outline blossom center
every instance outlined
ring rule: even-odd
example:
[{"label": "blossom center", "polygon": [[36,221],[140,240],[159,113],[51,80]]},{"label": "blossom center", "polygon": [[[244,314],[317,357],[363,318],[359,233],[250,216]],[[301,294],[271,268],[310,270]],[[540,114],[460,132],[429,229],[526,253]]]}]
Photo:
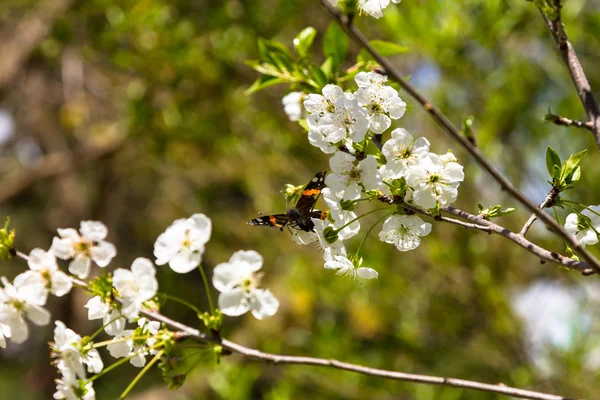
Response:
[{"label": "blossom center", "polygon": [[90,255],[90,251],[93,246],[93,244],[90,240],[82,239],[75,243],[73,247],[76,253],[79,254],[83,254],[88,256]]}]

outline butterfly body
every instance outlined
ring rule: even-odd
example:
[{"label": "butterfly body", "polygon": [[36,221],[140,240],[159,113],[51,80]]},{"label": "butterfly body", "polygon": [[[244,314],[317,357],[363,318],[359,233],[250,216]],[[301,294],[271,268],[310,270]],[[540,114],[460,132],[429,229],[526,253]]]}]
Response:
[{"label": "butterfly body", "polygon": [[325,211],[317,211],[313,210],[315,204],[319,196],[321,191],[325,185],[324,180],[326,172],[319,172],[311,180],[304,189],[295,207],[290,208],[283,214],[277,214],[264,216],[253,219],[246,223],[255,226],[261,226],[276,227],[282,230],[286,226],[309,232],[314,230],[314,224],[311,218],[325,219],[326,215]]}]

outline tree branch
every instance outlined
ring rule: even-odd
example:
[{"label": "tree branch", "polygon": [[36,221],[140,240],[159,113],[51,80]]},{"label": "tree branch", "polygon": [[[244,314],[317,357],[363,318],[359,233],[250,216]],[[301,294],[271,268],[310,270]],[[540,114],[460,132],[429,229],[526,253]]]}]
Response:
[{"label": "tree branch", "polygon": [[569,400],[561,396],[530,391],[506,386],[502,384],[489,384],[459,379],[435,376],[412,374],[379,369],[372,368],[331,359],[297,356],[290,356],[268,353],[243,346],[225,339],[216,340],[201,332],[171,319],[157,312],[141,311],[145,316],[151,319],[162,322],[166,325],[179,331],[190,337],[219,344],[225,349],[233,353],[237,353],[249,359],[267,363],[287,365],[304,365],[328,367],[358,373],[365,375],[408,382],[447,386],[505,395],[525,399],[554,400]]},{"label": "tree branch", "polygon": [[[541,210],[547,207],[552,205],[560,193],[556,188],[552,188],[544,200],[540,204],[538,207]],[[525,236],[528,231],[537,218],[536,214],[532,214],[519,233],[519,234]]]},{"label": "tree branch", "polygon": [[[507,386],[501,383],[495,384],[487,384],[473,381],[437,376],[413,374],[392,371],[372,368],[331,359],[297,356],[289,356],[263,352],[255,349],[249,348],[222,338],[218,335],[208,335],[196,329],[174,320],[156,311],[142,309],[139,313],[148,318],[165,324],[169,328],[174,330],[178,339],[188,337],[220,345],[229,352],[239,354],[249,359],[274,364],[322,366],[358,373],[371,376],[409,382],[453,387],[505,395],[523,399],[544,400],[571,400],[562,396],[520,389]],[[73,282],[83,288],[87,287],[87,282],[73,277]],[[28,261],[28,256],[18,250],[17,256]]]},{"label": "tree branch", "polygon": [[12,26],[0,33],[0,54],[2,54],[2,62],[0,62],[0,90],[14,78],[23,64],[25,63],[29,56],[42,40],[47,36],[55,22],[59,17],[63,16],[66,11],[76,0],[46,0],[38,4],[33,11],[24,16],[16,26]]},{"label": "tree branch", "polygon": [[553,114],[547,114],[544,119],[557,125],[568,127],[575,127],[588,130],[593,132],[594,128],[592,121],[583,121],[570,119],[559,115]]},{"label": "tree branch", "polygon": [[600,110],[596,101],[593,95],[591,87],[577,55],[564,29],[561,17],[561,8],[557,7],[556,11],[558,17],[553,21],[547,17],[541,9],[540,12],[550,31],[561,55],[564,63],[568,70],[581,102],[586,112],[591,127],[591,131],[595,138],[598,148],[600,148]]},{"label": "tree branch", "polygon": [[370,44],[368,40],[349,18],[334,7],[326,0],[321,0],[322,5],[329,10],[331,14],[350,38],[367,51],[405,91],[419,103],[442,128],[448,135],[456,141],[476,160],[479,165],[491,175],[493,179],[497,181],[503,190],[510,194],[514,198],[546,224],[548,228],[562,237],[564,241],[568,243],[573,250],[579,252],[582,256],[596,272],[600,272],[600,262],[560,225],[556,221],[541,210],[534,203],[529,200],[489,162],[479,149],[460,133],[459,129],[438,109],[410,84],[405,80],[403,75],[395,67],[392,63],[378,53]]},{"label": "tree branch", "polygon": [[39,181],[64,174],[74,169],[111,155],[121,147],[124,140],[120,139],[106,145],[93,148],[72,153],[65,151],[52,153],[44,157],[34,167],[21,169],[2,178],[0,182],[0,204],[16,196],[28,188],[33,184]]},{"label": "tree branch", "polygon": [[453,207],[441,208],[442,212],[454,215],[465,220],[470,221],[469,223],[455,219],[442,216],[438,217],[434,217],[429,213],[414,206],[400,201],[396,201],[383,195],[380,200],[390,204],[396,204],[421,215],[429,216],[435,220],[460,226],[466,229],[472,229],[502,236],[518,245],[538,257],[544,261],[560,264],[566,267],[580,271],[584,275],[590,275],[595,272],[586,262],[578,261],[555,252],[552,252],[528,240],[520,233],[515,233],[504,227],[484,219],[481,217]]}]

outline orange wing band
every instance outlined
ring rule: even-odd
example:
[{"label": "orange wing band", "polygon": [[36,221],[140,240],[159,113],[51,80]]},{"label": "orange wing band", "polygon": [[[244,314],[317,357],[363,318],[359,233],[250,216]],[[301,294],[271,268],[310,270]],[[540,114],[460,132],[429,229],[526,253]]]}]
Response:
[{"label": "orange wing band", "polygon": [[303,191],[302,195],[305,196],[317,196],[320,194],[321,190],[322,189],[307,189]]}]

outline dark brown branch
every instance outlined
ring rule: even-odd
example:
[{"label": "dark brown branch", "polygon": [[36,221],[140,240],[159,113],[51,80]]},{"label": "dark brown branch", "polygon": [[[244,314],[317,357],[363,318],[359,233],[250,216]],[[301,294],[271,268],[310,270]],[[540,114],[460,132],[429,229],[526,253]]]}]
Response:
[{"label": "dark brown branch", "polygon": [[335,8],[326,0],[321,0],[322,5],[329,10],[331,14],[350,38],[366,50],[407,93],[417,101],[442,128],[448,135],[456,141],[476,160],[479,165],[491,175],[493,179],[497,181],[503,190],[507,192],[514,198],[545,223],[548,228],[559,235],[571,248],[582,256],[596,272],[600,272],[600,262],[560,225],[552,218],[539,209],[536,204],[527,199],[508,179],[504,177],[470,141],[461,134],[459,129],[438,109],[410,84],[391,62],[379,54],[370,44],[368,40],[356,26],[352,24],[351,20]]},{"label": "dark brown branch", "polygon": [[0,204],[16,196],[38,181],[62,175],[74,169],[88,164],[109,156],[118,150],[122,144],[122,140],[117,140],[113,142],[103,146],[75,152],[71,153],[66,151],[53,153],[46,156],[37,163],[35,167],[22,169],[15,172],[6,177],[2,177],[0,183]]},{"label": "dark brown branch", "polygon": [[600,110],[592,92],[591,86],[588,80],[578,57],[565,31],[560,14],[560,7],[557,7],[557,18],[554,20],[549,19],[541,9],[540,12],[550,31],[553,37],[564,62],[568,70],[581,102],[586,112],[591,127],[591,131],[595,138],[598,148],[600,148]]},{"label": "dark brown branch", "polygon": [[499,235],[513,242],[538,257],[542,260],[562,265],[571,269],[575,269],[587,276],[594,272],[586,262],[578,261],[555,252],[552,252],[526,239],[523,234],[513,232],[504,227],[487,220],[481,217],[453,207],[448,207],[440,209],[444,213],[451,214],[468,221],[466,222],[444,216],[434,217],[429,213],[414,206],[407,204],[400,200],[395,200],[391,199],[386,196],[382,196],[380,200],[387,203],[400,205],[405,208],[419,214],[431,217],[435,220],[460,226],[466,229],[470,229],[482,231],[491,234]]},{"label": "dark brown branch", "polygon": [[77,0],[47,0],[38,3],[33,11],[23,17],[16,26],[10,26],[0,34],[0,53],[2,56],[0,63],[0,90],[2,90],[7,83],[11,82],[33,51],[48,34],[57,19],[61,17],[65,12]]}]

